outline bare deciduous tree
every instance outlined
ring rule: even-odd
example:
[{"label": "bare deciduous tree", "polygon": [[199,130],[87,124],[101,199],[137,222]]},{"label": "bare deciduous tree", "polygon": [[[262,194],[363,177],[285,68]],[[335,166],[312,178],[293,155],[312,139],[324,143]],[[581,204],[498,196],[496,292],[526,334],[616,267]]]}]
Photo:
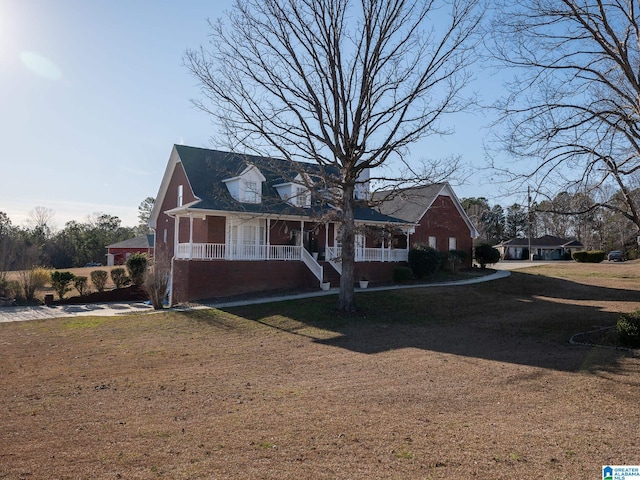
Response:
[{"label": "bare deciduous tree", "polygon": [[31,227],[34,231],[38,231],[42,233],[43,236],[50,236],[54,228],[53,220],[55,215],[55,210],[41,206],[36,206],[33,210],[29,212],[29,217],[27,221],[28,226]]},{"label": "bare deciduous tree", "polygon": [[[407,147],[429,135],[450,133],[440,123],[444,115],[462,110],[470,104],[461,92],[470,79],[466,69],[475,58],[474,49],[481,14],[477,0],[237,0],[225,19],[211,24],[212,31],[209,46],[186,52],[185,63],[201,84],[204,98],[195,104],[216,119],[228,147],[292,161],[315,162],[325,174],[320,184],[324,194],[333,193],[331,201],[341,212],[342,270],[338,310],[354,311],[355,191],[368,181],[383,180],[385,184],[418,182],[433,174],[436,164],[422,165],[409,159]],[[403,166],[393,175],[374,177],[371,169],[391,164]]]},{"label": "bare deciduous tree", "polygon": [[[536,183],[539,195],[551,199],[560,191],[594,199],[594,203],[565,213],[575,214],[590,211],[602,207],[621,214],[640,228],[639,206],[635,200],[631,186],[637,178],[640,168],[640,8],[636,0],[505,0],[496,5],[497,17],[491,27],[493,54],[501,63],[515,70],[514,79],[508,85],[508,95],[498,106],[502,114],[497,124],[505,128],[498,135],[499,144],[511,155],[525,160],[524,170],[501,169],[510,179]],[[601,192],[612,187],[620,192],[624,202],[612,202]]]}]

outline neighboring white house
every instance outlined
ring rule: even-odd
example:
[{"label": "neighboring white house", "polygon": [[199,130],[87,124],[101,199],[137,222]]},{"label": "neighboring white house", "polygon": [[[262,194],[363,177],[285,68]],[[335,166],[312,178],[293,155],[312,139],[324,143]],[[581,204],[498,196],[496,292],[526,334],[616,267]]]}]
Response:
[{"label": "neighboring white house", "polygon": [[[548,235],[537,238],[517,238],[502,242],[493,247],[500,251],[501,258],[505,260],[516,260],[532,258],[535,260],[557,260],[570,259],[570,255],[574,252],[584,249],[584,245],[576,239],[565,239]],[[527,251],[529,251],[529,255],[527,257]]]}]

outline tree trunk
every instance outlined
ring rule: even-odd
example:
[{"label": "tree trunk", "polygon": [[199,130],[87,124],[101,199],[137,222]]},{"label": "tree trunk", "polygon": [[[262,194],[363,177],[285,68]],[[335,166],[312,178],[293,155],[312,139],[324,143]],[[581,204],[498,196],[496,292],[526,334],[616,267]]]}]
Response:
[{"label": "tree trunk", "polygon": [[338,311],[352,313],[356,311],[355,297],[354,278],[355,247],[354,192],[354,184],[344,185],[342,201],[343,221],[341,228],[342,256],[341,254],[342,266],[342,274],[340,280],[340,288],[337,307]]}]

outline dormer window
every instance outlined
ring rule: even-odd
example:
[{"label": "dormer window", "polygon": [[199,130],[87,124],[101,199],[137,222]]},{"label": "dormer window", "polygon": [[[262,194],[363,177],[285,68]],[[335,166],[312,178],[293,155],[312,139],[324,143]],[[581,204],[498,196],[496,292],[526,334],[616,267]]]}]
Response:
[{"label": "dormer window", "polygon": [[234,199],[240,202],[247,203],[253,203],[257,204],[262,202],[262,182],[267,181],[257,167],[250,165],[238,176],[222,180],[226,185],[229,192]]},{"label": "dormer window", "polygon": [[296,206],[304,208],[310,206],[309,197],[309,192],[306,188],[298,186],[296,190],[295,200]]},{"label": "dormer window", "polygon": [[244,203],[260,203],[260,198],[261,196],[258,190],[258,184],[254,181],[246,180],[243,182],[244,186]]}]

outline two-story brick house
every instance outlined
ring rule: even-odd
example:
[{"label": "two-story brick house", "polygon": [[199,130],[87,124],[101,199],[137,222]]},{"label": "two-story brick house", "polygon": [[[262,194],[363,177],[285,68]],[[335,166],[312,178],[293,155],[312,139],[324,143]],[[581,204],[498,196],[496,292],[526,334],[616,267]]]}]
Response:
[{"label": "two-story brick house", "polygon": [[[174,145],[170,156],[149,222],[155,233],[155,253],[168,255],[171,260],[171,303],[265,291],[317,288],[324,284],[338,285],[341,269],[340,260],[339,211],[316,189],[309,189],[310,183],[320,182],[322,178],[317,165],[309,163],[292,165],[282,160],[178,145]],[[365,275],[374,283],[392,280],[394,266],[406,262],[413,235],[421,224],[368,207],[366,181],[358,193],[361,204],[354,212],[357,230],[355,279]]]}]

